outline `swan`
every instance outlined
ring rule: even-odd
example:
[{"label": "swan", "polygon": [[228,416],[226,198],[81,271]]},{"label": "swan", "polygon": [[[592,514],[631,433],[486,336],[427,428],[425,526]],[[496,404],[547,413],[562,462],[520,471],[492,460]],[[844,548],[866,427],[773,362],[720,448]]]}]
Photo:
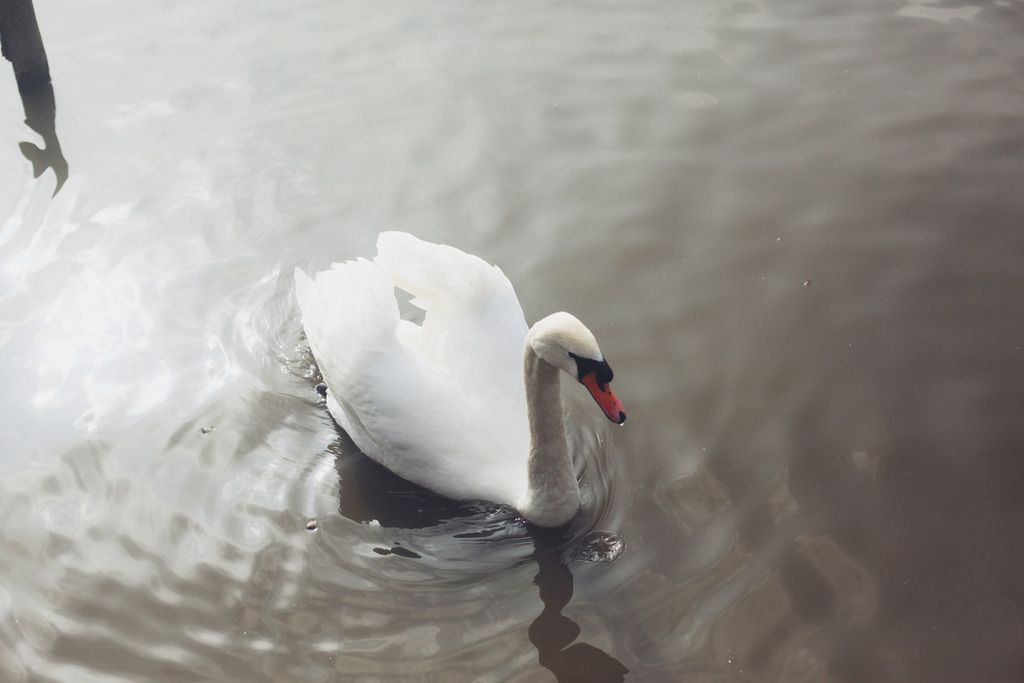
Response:
[{"label": "swan", "polygon": [[[514,507],[529,523],[547,527],[564,525],[579,511],[580,494],[567,445],[558,374],[563,371],[585,386],[610,421],[625,423],[625,408],[609,387],[614,375],[589,328],[565,311],[551,314],[528,327],[513,286],[499,268],[451,246],[431,243],[402,232],[382,232],[377,238],[377,256],[338,263],[312,277],[296,267],[295,290],[306,338],[327,386],[326,403],[331,415],[366,455],[406,479],[450,498],[486,500]],[[395,294],[396,287],[413,296],[411,303],[425,312],[421,325],[401,318]]]}]

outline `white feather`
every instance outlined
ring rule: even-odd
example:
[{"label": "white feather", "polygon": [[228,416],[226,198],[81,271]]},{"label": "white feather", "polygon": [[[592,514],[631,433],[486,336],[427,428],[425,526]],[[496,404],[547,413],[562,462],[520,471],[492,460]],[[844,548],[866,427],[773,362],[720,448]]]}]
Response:
[{"label": "white feather", "polygon": [[[523,344],[528,329],[512,285],[499,269],[454,248],[424,242],[405,233],[381,233],[374,262],[362,259],[337,264],[311,279],[296,269],[296,293],[308,342],[329,388],[328,407],[339,424],[365,453],[405,478],[452,498],[480,498],[515,506],[527,490],[526,456],[530,448],[523,377]],[[414,295],[414,303],[426,312],[422,327],[400,319],[394,292],[395,285]]]}]

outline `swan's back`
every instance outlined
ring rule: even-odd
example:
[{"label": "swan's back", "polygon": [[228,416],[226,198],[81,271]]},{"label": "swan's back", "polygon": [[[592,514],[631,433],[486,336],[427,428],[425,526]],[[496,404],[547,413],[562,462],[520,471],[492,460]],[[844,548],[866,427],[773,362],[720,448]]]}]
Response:
[{"label": "swan's back", "polygon": [[[522,352],[527,326],[513,288],[498,268],[451,247],[424,242],[404,233],[381,233],[374,262],[362,259],[336,264],[312,279],[296,269],[296,293],[308,342],[329,388],[328,405],[332,414],[361,450],[405,478],[454,498],[480,498],[514,504],[526,489],[526,460],[529,444],[522,370]],[[394,294],[395,285],[413,295],[413,303],[426,311],[422,326],[401,320]]]}]

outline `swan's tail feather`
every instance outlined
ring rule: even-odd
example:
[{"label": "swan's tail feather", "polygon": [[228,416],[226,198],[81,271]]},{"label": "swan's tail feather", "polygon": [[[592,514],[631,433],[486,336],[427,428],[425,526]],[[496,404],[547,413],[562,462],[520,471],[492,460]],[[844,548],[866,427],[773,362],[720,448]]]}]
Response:
[{"label": "swan's tail feather", "polygon": [[342,387],[352,377],[358,375],[358,370],[366,361],[367,354],[380,353],[394,339],[399,316],[394,294],[394,286],[388,274],[366,259],[338,263],[310,279],[300,268],[295,270],[296,297],[302,314],[302,323],[311,349],[329,386]]}]

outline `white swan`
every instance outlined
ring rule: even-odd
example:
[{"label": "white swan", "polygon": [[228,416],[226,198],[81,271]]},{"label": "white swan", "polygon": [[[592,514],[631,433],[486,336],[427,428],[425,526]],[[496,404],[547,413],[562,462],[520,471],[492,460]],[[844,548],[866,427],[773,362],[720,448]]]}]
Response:
[{"label": "white swan", "polygon": [[[613,377],[592,333],[578,320],[567,312],[551,314],[528,329],[514,289],[500,269],[452,247],[425,242],[402,232],[385,232],[378,236],[376,259],[337,263],[311,280],[300,268],[295,270],[296,292],[306,336],[328,387],[327,405],[334,418],[364,453],[406,479],[453,499],[485,499],[515,507],[530,523],[554,527],[568,522],[580,508],[579,490],[567,446],[557,371],[564,371],[585,385],[609,419],[621,425],[626,417],[622,404],[608,386]],[[394,287],[413,294],[413,304],[427,312],[421,326],[400,318]]]}]

